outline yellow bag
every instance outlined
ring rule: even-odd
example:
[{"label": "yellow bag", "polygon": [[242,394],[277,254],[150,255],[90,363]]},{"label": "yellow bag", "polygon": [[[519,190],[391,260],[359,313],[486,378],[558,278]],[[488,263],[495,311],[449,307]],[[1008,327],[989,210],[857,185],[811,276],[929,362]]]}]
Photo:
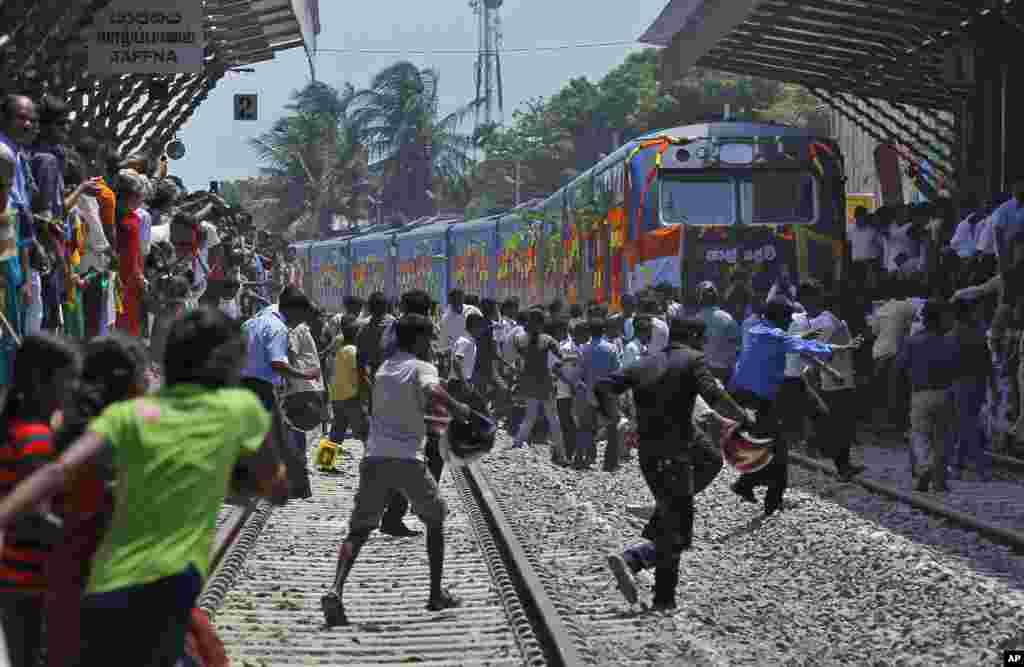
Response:
[{"label": "yellow bag", "polygon": [[319,442],[316,458],[316,464],[321,471],[328,471],[335,470],[336,461],[338,460],[339,454],[343,455],[343,451],[338,443],[333,442],[327,437],[322,437]]}]

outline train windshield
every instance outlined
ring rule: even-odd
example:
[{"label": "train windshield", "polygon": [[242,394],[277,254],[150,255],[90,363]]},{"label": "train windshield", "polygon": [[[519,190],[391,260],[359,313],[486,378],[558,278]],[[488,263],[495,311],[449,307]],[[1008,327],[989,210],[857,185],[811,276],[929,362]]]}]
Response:
[{"label": "train windshield", "polygon": [[692,225],[733,225],[736,220],[736,202],[734,180],[726,174],[712,175],[698,175],[666,174],[660,179],[661,197],[661,209],[663,221],[667,223],[682,223]]},{"label": "train windshield", "polygon": [[740,193],[741,219],[747,224],[789,224],[814,223],[816,217],[815,212],[816,180],[812,174],[802,171],[755,170],[752,174],[739,179]]}]

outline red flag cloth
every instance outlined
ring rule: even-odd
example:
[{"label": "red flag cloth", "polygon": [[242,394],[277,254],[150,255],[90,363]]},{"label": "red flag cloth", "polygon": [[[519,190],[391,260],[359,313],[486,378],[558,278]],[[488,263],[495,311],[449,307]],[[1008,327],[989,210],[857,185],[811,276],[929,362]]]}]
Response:
[{"label": "red flag cloth", "polygon": [[190,626],[186,638],[186,650],[190,656],[203,667],[231,667],[223,644],[217,635],[209,618],[206,613],[195,607],[192,611]]}]

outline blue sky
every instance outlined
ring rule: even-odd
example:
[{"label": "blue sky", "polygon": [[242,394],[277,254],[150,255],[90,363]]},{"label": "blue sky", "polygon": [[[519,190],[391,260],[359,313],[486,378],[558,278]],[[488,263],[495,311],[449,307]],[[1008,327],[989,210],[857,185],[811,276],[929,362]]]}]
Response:
[{"label": "blue sky", "polygon": [[[187,147],[187,157],[172,163],[172,172],[183,178],[189,189],[205,188],[210,180],[226,180],[259,175],[259,164],[246,141],[266,130],[280,117],[292,91],[303,86],[309,80],[309,69],[302,49],[278,54],[276,60],[255,65],[255,73],[231,75],[221,82],[178,134]],[[347,0],[320,0],[322,32],[319,39],[320,48],[386,50],[476,49],[476,19],[466,0],[376,0],[358,3]],[[605,0],[506,0],[501,10],[505,48],[544,47],[582,43],[635,40],[659,14],[668,0],[633,0],[624,3]],[[571,77],[585,76],[595,81],[622,61],[628,52],[643,47],[639,45],[503,54],[502,62],[506,121],[523,100],[555,94]],[[408,60],[419,66],[439,69],[443,114],[471,100],[475,92],[473,54],[320,54],[317,59],[317,78],[338,87],[347,81],[364,88],[375,73],[398,60]],[[257,122],[234,122],[233,103],[235,93],[258,93],[260,118]]]}]

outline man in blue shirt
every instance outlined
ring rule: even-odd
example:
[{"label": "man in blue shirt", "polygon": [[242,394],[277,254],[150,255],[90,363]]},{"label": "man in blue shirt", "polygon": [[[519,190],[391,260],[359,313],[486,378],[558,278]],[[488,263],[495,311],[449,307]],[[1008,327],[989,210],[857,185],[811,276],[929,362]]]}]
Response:
[{"label": "man in blue shirt", "polygon": [[[606,327],[606,320],[594,318],[588,323],[591,339],[590,343],[583,346],[580,352],[581,389],[592,396],[597,383],[607,378],[621,367],[617,348],[605,337]],[[622,456],[618,434],[618,414],[607,427],[607,446],[604,453],[603,469],[610,472],[618,469]],[[577,450],[581,452],[593,452],[598,428],[595,411],[591,410],[585,419],[581,419],[577,431]]]},{"label": "man in blue shirt", "polygon": [[732,490],[747,502],[756,502],[753,492],[757,486],[767,485],[768,489],[764,501],[765,515],[771,515],[781,507],[783,495],[788,482],[788,445],[781,436],[780,411],[776,400],[784,380],[787,354],[799,354],[813,363],[820,365],[828,372],[835,372],[824,364],[824,360],[830,359],[834,350],[857,349],[862,341],[857,339],[849,345],[829,345],[810,340],[808,336],[797,336],[786,333],[792,319],[793,307],[787,303],[779,301],[765,304],[762,309],[762,320],[750,327],[732,379],[737,399],[757,412],[757,424],[755,430],[760,436],[775,439],[774,457],[771,463],[757,472],[743,475],[732,485]]},{"label": "man in blue shirt", "polygon": [[956,407],[953,403],[953,386],[961,372],[962,363],[960,341],[955,337],[944,335],[943,327],[947,304],[933,300],[927,302],[921,312],[925,330],[906,339],[897,356],[896,364],[908,377],[911,387],[910,421],[911,425],[911,474],[917,478],[916,491],[926,492],[932,484],[936,492],[948,491],[946,476],[946,454],[952,454],[956,429],[955,419]]},{"label": "man in blue shirt", "polygon": [[1004,275],[1003,303],[1014,303],[1016,299],[1013,293],[1017,281],[1007,278],[1006,274],[1013,268],[1024,262],[1024,254],[1018,247],[1021,243],[1020,237],[1024,229],[1024,179],[1020,179],[1013,186],[1014,197],[1002,204],[992,215],[992,227],[996,245],[999,273]]},{"label": "man in blue shirt", "polygon": [[274,388],[286,377],[302,380],[314,380],[320,377],[320,368],[302,371],[291,365],[288,357],[289,327],[297,326],[311,316],[314,310],[310,300],[294,287],[288,286],[282,291],[278,305],[265,308],[255,317],[244,323],[243,329],[247,342],[247,362],[242,374],[242,385],[255,393],[260,399],[263,405],[274,417],[274,432],[282,452],[282,457],[288,467],[292,498],[308,498],[312,496],[306,463],[306,452],[292,451],[291,440],[285,437],[283,421],[278,407]]}]

